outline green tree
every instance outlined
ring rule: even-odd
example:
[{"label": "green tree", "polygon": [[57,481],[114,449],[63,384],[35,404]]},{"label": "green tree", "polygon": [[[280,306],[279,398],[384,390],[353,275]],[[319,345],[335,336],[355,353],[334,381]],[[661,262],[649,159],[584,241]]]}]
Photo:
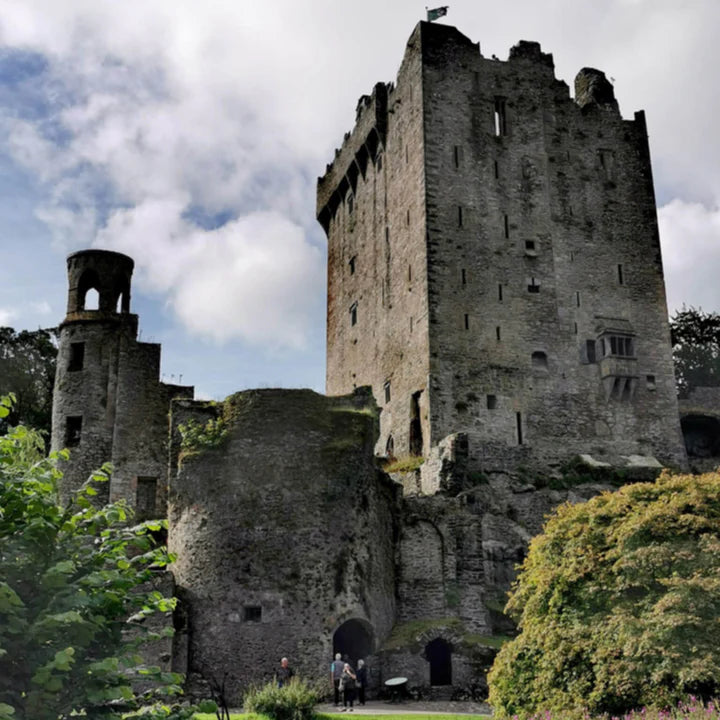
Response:
[{"label": "green tree", "polygon": [[518,622],[521,634],[502,648],[489,675],[490,701],[500,717],[530,715],[543,710],[619,714],[634,708],[672,705],[691,694],[707,699],[720,693],[720,504],[720,474],[674,476],[666,472],[654,483],[632,484],[577,505],[564,504],[549,518],[543,533],[532,541],[506,609]]},{"label": "green tree", "polygon": [[[137,650],[143,642],[160,636],[144,629],[141,621],[154,612],[170,613],[175,601],[142,589],[171,559],[165,548],[157,545],[152,534],[161,528],[160,522],[147,522],[133,527],[128,524],[128,510],[120,503],[97,509],[92,502],[95,483],[108,481],[108,468],[98,471],[65,508],[57,504],[57,483],[61,476],[54,457],[44,458],[42,437],[35,431],[16,426],[0,437],[0,720],[57,720],[83,710],[91,718],[121,719],[122,713],[152,701],[153,690],[144,697],[136,697],[131,684],[139,677],[154,681],[158,693],[179,693],[180,676],[144,666]],[[1,398],[0,416],[8,416],[12,405],[11,398]],[[156,717],[169,717],[171,711],[158,707]]]},{"label": "green tree", "polygon": [[0,327],[0,395],[4,396],[12,392],[15,396],[16,400],[5,422],[0,419],[0,430],[4,431],[8,425],[16,425],[23,424],[45,432],[49,438],[51,427],[52,397],[55,374],[57,350],[56,345],[56,331],[52,329],[17,332],[9,327]]},{"label": "green tree", "polygon": [[672,317],[670,324],[677,384],[681,396],[685,396],[694,387],[720,387],[720,313],[704,313],[702,309],[684,308]]}]

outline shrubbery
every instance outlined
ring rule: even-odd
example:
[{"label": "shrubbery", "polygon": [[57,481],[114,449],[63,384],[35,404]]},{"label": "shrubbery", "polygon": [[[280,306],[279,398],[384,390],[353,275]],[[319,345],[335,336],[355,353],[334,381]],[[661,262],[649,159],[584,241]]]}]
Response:
[{"label": "shrubbery", "polygon": [[276,720],[311,720],[314,716],[314,707],[322,699],[322,691],[317,687],[308,681],[295,677],[281,689],[273,682],[260,687],[250,689],[245,695],[244,708],[246,712],[261,714]]},{"label": "shrubbery", "polygon": [[708,701],[720,691],[720,474],[673,476],[666,472],[654,483],[637,483],[577,505],[563,504],[547,522],[544,533],[533,540],[506,610],[518,620],[521,634],[501,649],[489,677],[491,703],[499,716],[529,716],[539,711],[621,715],[635,707],[671,707],[693,695]]}]

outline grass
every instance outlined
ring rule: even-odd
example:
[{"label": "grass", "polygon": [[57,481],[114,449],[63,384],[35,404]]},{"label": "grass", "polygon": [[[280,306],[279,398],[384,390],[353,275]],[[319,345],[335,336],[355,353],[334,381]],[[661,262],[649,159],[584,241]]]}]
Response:
[{"label": "grass", "polygon": [[[392,720],[485,720],[492,716],[486,715],[454,714],[421,714],[417,713],[407,714],[357,714],[364,720],[376,720],[380,718],[392,718]],[[231,720],[267,720],[265,716],[246,713],[237,713],[230,715]],[[315,715],[315,720],[326,720],[330,718],[348,718],[348,713],[329,713]],[[206,714],[202,713],[195,716],[195,720],[216,720],[216,714]]]},{"label": "grass", "polygon": [[389,462],[383,466],[384,471],[388,473],[403,472],[409,472],[417,470],[424,463],[424,458],[419,456],[402,456]]}]

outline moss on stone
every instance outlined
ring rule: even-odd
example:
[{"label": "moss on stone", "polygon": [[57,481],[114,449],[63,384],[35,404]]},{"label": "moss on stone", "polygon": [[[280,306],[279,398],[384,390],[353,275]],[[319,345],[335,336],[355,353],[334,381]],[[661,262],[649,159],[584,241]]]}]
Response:
[{"label": "moss on stone", "polygon": [[412,472],[420,468],[424,461],[424,458],[417,456],[402,456],[385,464],[383,469],[388,473]]},{"label": "moss on stone", "polygon": [[383,650],[411,649],[416,652],[420,649],[420,636],[431,630],[449,630],[455,632],[462,632],[462,623],[458,617],[447,617],[445,618],[430,618],[405,622],[394,626],[390,636],[383,645]]}]

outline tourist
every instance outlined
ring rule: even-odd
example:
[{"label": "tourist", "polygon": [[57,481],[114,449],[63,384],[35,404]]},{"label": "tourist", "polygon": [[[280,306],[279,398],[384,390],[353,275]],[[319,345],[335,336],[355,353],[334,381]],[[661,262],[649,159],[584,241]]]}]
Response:
[{"label": "tourist", "polygon": [[358,660],[358,667],[356,675],[357,679],[358,700],[360,705],[365,706],[365,691],[367,684],[367,667],[366,667],[363,659]]},{"label": "tourist", "polygon": [[357,677],[349,663],[345,663],[343,669],[341,679],[341,683],[343,691],[343,706],[342,711],[353,711],[353,705],[355,697],[356,685]]},{"label": "tourist", "polygon": [[281,660],[281,666],[276,675],[278,687],[281,688],[288,684],[294,675],[294,671],[290,668],[288,658],[284,657]]},{"label": "tourist", "polygon": [[334,689],[334,705],[339,708],[340,706],[340,689],[339,685],[342,677],[344,665],[341,654],[337,653],[335,656],[335,660],[331,663],[331,679]]}]

